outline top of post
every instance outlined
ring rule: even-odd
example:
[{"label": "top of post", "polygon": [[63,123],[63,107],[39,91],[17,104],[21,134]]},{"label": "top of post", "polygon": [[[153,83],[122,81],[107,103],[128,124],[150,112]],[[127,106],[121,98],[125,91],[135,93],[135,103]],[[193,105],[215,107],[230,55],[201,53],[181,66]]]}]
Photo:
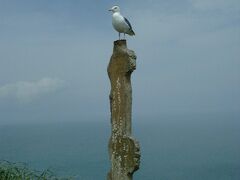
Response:
[{"label": "top of post", "polygon": [[129,50],[127,47],[127,41],[125,40],[118,40],[114,41],[113,53],[110,60],[108,68],[108,73],[111,74],[111,73],[116,71],[122,73],[131,72],[127,74],[130,75],[136,68],[136,55],[133,50]]},{"label": "top of post", "polygon": [[127,44],[126,40],[122,39],[124,40],[118,40],[114,41],[114,50],[113,48],[114,51],[120,49],[118,48],[123,49],[127,49]]}]

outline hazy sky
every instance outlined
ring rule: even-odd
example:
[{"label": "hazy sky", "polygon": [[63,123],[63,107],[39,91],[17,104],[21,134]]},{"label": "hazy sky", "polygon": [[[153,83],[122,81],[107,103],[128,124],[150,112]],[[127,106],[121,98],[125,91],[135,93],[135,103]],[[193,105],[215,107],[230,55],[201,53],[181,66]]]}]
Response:
[{"label": "hazy sky", "polygon": [[83,121],[94,120],[98,121],[109,120],[109,102],[108,98],[110,86],[106,70],[112,51],[113,43],[118,37],[111,24],[111,13],[107,11],[113,5],[120,5],[122,13],[129,19],[136,33],[136,37],[127,37],[128,47],[137,53],[137,69],[132,75],[133,95],[133,115],[136,119],[140,117],[159,117],[163,114],[194,113],[235,113],[240,112],[240,0],[143,0],[135,1],[118,1],[104,0],[100,1],[78,0],[0,0],[0,124],[21,122],[62,121]]}]

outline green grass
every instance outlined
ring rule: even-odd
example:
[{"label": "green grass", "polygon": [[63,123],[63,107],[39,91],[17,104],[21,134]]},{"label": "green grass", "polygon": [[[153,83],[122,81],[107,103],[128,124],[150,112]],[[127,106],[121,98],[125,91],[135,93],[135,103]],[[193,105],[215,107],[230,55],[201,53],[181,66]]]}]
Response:
[{"label": "green grass", "polygon": [[13,163],[5,160],[1,160],[3,161],[0,161],[0,180],[74,180],[74,178],[72,177],[64,178],[66,177],[56,177],[53,173],[53,172],[48,169],[41,172],[42,171],[38,171],[30,169],[25,163]]}]

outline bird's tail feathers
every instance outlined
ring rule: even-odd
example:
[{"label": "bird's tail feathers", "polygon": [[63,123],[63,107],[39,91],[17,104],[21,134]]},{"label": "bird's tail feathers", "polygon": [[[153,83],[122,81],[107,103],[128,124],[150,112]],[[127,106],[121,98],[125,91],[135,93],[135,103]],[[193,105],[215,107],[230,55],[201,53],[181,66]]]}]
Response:
[{"label": "bird's tail feathers", "polygon": [[135,33],[132,29],[130,29],[129,34],[130,35],[132,36],[136,34]]}]

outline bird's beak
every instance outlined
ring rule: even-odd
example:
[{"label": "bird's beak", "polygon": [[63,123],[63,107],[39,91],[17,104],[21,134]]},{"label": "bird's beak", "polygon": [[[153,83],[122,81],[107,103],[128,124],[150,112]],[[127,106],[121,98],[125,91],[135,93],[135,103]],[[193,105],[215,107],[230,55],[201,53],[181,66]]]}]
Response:
[{"label": "bird's beak", "polygon": [[112,11],[112,9],[107,10],[110,11]]}]

